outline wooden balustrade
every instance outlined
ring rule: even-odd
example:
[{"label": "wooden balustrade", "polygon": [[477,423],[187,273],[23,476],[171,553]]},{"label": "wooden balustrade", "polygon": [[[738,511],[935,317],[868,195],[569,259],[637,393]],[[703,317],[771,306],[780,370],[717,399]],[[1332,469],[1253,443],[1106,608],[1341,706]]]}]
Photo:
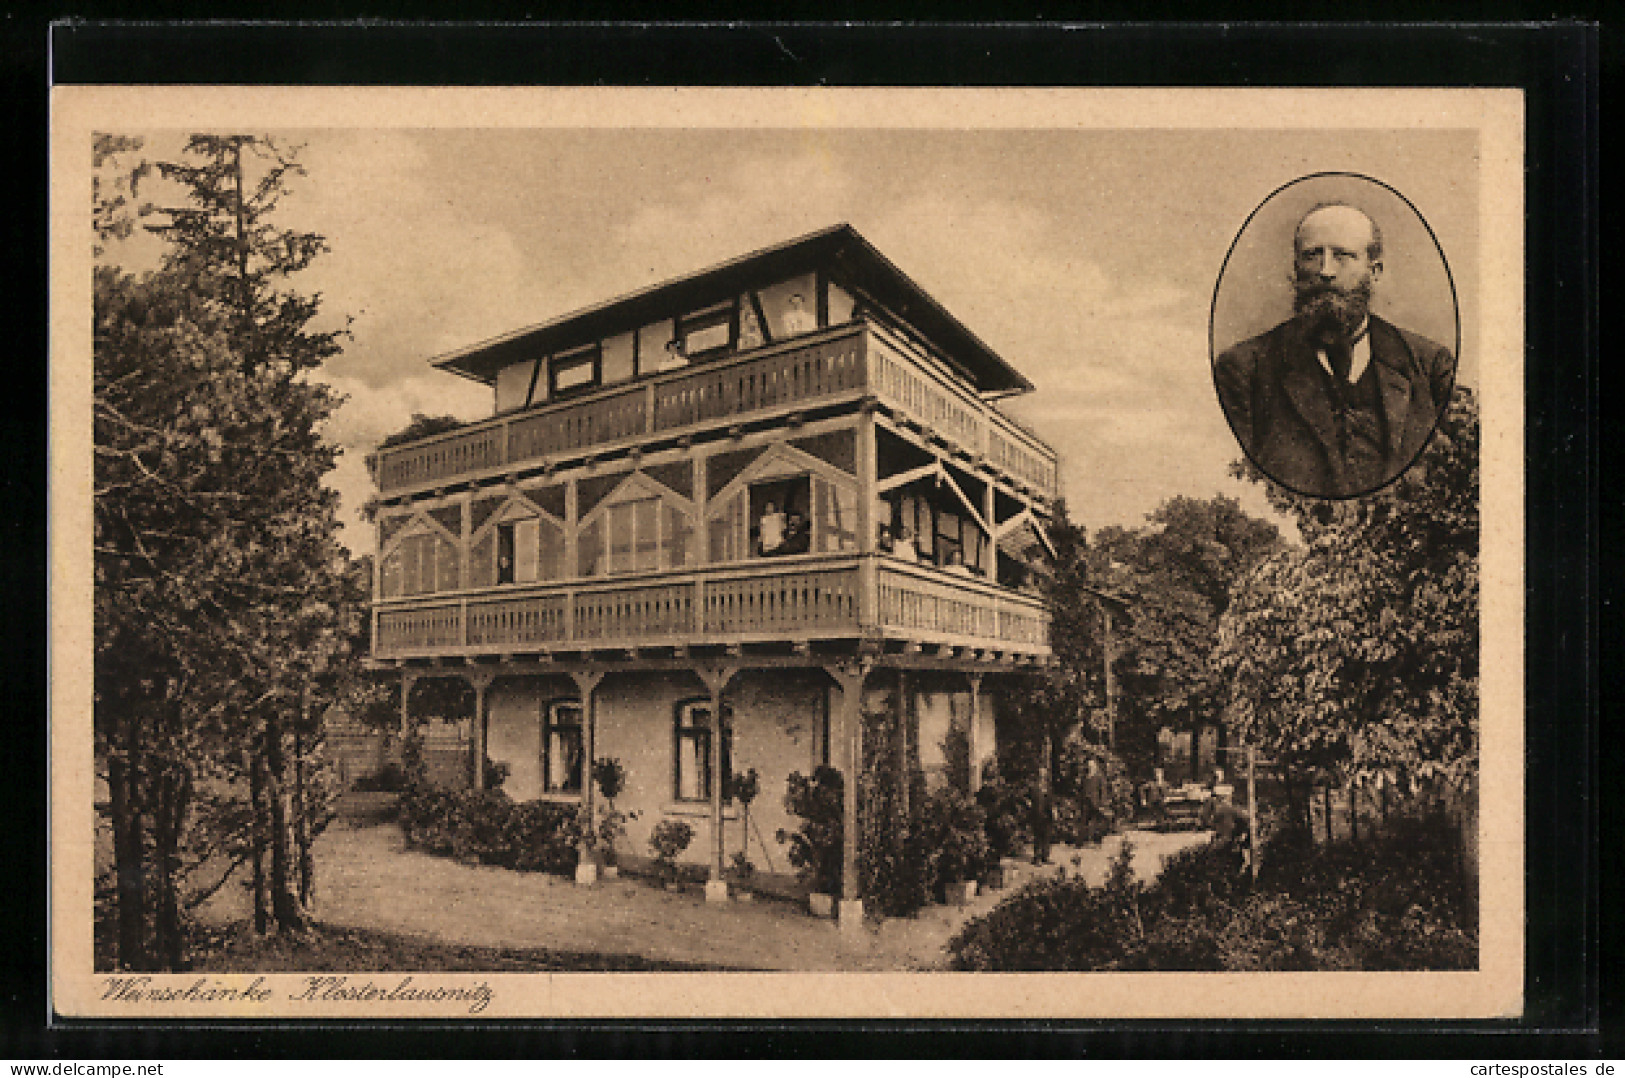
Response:
[{"label": "wooden balustrade", "polygon": [[516,463],[590,448],[643,435],[649,430],[645,389],[640,385],[631,385],[614,394],[595,397],[530,413],[509,422],[509,459]]},{"label": "wooden balustrade", "polygon": [[560,593],[503,599],[471,602],[468,607],[468,645],[477,647],[484,645],[540,645],[566,638],[566,597]]},{"label": "wooden balustrade", "polygon": [[618,589],[577,593],[574,598],[574,641],[663,641],[669,638],[688,639],[694,632],[695,585],[692,581],[671,584],[648,586],[627,586]]},{"label": "wooden balustrade", "polygon": [[386,609],[379,612],[377,641],[374,649],[379,655],[430,650],[454,650],[462,646],[462,610],[459,604],[439,604],[441,605]]},{"label": "wooden balustrade", "polygon": [[863,388],[864,380],[860,337],[853,333],[812,345],[723,365],[703,367],[655,384],[653,429],[663,431],[747,414],[762,410],[801,404]]},{"label": "wooden balustrade", "polygon": [[1036,649],[1048,647],[1048,616],[1039,600],[997,592],[984,583],[957,577],[945,577],[932,571],[885,566],[878,576],[878,618],[883,631],[902,630],[902,635],[917,635],[941,641],[963,640],[968,643],[1014,645]]},{"label": "wooden balustrade", "polygon": [[504,428],[499,425],[445,434],[425,443],[388,448],[380,451],[377,479],[379,489],[385,492],[449,480],[471,473],[499,466],[505,462],[503,451]]},{"label": "wooden balustrade", "polygon": [[854,568],[708,581],[705,586],[704,632],[730,636],[769,633],[799,634],[805,629],[858,628],[858,574]]},{"label": "wooden balustrade", "polygon": [[879,340],[874,340],[870,345],[871,386],[882,399],[890,402],[922,424],[974,453],[983,453],[988,432],[987,407],[961,397],[941,384],[919,366]]},{"label": "wooden balustrade", "polygon": [[384,494],[442,484],[551,457],[589,451],[597,447],[635,442],[644,437],[776,410],[785,411],[867,391],[944,438],[1050,495],[1056,486],[1054,454],[996,410],[927,365],[884,330],[861,323],[825,332],[801,345],[789,343],[607,389],[577,400],[555,403],[408,444],[380,450],[375,460],[377,484]]},{"label": "wooden balustrade", "polygon": [[978,580],[947,576],[934,568],[879,562],[875,626],[861,624],[861,578],[856,558],[842,557],[833,565],[827,560],[804,564],[736,563],[650,582],[630,580],[615,584],[597,580],[532,587],[513,595],[478,595],[459,602],[392,603],[379,609],[376,654],[380,657],[472,653],[566,645],[658,645],[855,635],[874,627],[887,636],[1042,652],[1047,646],[1049,617],[1038,599],[1001,590]]}]

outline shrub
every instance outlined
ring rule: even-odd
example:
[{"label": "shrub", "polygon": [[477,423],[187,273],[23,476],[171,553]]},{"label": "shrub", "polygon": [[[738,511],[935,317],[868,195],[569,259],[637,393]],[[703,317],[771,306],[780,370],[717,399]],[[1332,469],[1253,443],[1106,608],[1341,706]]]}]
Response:
[{"label": "shrub", "polygon": [[978,971],[1074,971],[1115,968],[1124,955],[1138,952],[1137,942],[1143,935],[1143,917],[1138,907],[1141,890],[1128,867],[1130,848],[1127,843],[1106,887],[1092,888],[1079,878],[1051,878],[1032,883],[988,913],[967,923],[948,945],[955,969]]},{"label": "shrub", "polygon": [[676,878],[676,859],[690,844],[694,834],[692,826],[683,821],[667,819],[661,821],[654,827],[649,840],[650,847],[655,856],[660,876],[663,880],[670,881]]},{"label": "shrub", "polygon": [[1344,842],[1327,848],[1301,844],[1301,832],[1276,830],[1262,851],[1257,889],[1239,868],[1233,850],[1210,844],[1172,856],[1149,888],[1134,882],[1125,856],[1118,857],[1106,887],[1091,890],[1080,880],[1051,880],[1030,886],[964,928],[949,945],[957,968],[978,970],[1085,969],[1204,970],[1373,970],[1468,969],[1477,966],[1477,945],[1470,891],[1461,872],[1451,825],[1418,817],[1360,843]]},{"label": "shrub", "polygon": [[1005,767],[995,758],[984,763],[981,786],[976,795],[977,804],[984,810],[985,829],[992,856],[996,859],[1014,855],[1021,844],[1031,840],[1030,825],[1033,809],[1031,782],[1016,781],[1005,773]]},{"label": "shrub", "polygon": [[962,880],[978,880],[996,863],[987,839],[985,813],[977,803],[959,790],[949,787],[930,793],[922,806],[920,830],[915,840],[925,853],[925,866],[928,886],[932,892],[941,895],[946,884]]},{"label": "shrub", "polygon": [[506,762],[494,761],[487,755],[483,760],[483,788],[490,791],[501,790],[511,772],[511,765]]},{"label": "shrub", "polygon": [[789,835],[781,828],[776,834],[777,842],[790,844],[789,858],[803,880],[816,891],[838,895],[841,887],[844,823],[843,794],[844,789],[843,776],[835,768],[820,766],[807,778],[796,772],[789,776],[784,804],[787,811],[803,820],[798,831]]},{"label": "shrub", "polygon": [[399,803],[399,819],[409,845],[437,855],[452,856],[524,871],[544,871],[567,874],[573,871],[580,831],[574,806],[535,801],[516,804],[499,791],[453,791],[419,785],[408,790]]}]

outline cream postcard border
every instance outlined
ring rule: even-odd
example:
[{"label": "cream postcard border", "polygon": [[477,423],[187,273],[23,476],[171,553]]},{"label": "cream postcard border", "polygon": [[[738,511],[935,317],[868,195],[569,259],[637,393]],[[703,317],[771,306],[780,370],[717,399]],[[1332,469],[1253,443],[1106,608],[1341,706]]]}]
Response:
[{"label": "cream postcard border", "polygon": [[[115,87],[69,86],[52,90],[49,513],[50,611],[50,973],[52,1009],[63,1017],[309,1019],[467,1017],[470,1006],[287,1002],[304,982],[300,974],[264,974],[265,1003],[120,1004],[106,999],[107,975],[94,973],[91,960],[92,703],[90,139],[95,130],[469,127],[1235,129],[1472,128],[1480,135],[1481,546],[1481,963],[1478,972],[1211,974],[746,974],[416,974],[420,988],[491,986],[493,999],[477,1018],[695,1017],[1282,1018],[1467,1018],[1517,1015],[1522,1009],[1524,950],[1524,706],[1523,98],[1517,90],[987,89],[791,89]],[[153,984],[185,988],[201,974],[154,975]],[[210,983],[244,987],[256,976],[209,974]]]}]

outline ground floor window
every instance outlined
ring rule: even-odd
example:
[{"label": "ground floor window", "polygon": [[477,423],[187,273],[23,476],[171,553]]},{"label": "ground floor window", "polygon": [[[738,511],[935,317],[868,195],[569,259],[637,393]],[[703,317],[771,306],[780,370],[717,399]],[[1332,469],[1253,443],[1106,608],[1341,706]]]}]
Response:
[{"label": "ground floor window", "polygon": [[579,794],[582,788],[583,770],[583,712],[581,704],[573,699],[549,702],[543,712],[542,763],[544,792],[553,793]]},{"label": "ground floor window", "polygon": [[[710,801],[715,780],[712,764],[711,706],[709,700],[683,701],[676,708],[674,781],[676,798],[681,801]],[[731,772],[731,727],[726,707],[723,714],[721,755],[723,776]]]}]

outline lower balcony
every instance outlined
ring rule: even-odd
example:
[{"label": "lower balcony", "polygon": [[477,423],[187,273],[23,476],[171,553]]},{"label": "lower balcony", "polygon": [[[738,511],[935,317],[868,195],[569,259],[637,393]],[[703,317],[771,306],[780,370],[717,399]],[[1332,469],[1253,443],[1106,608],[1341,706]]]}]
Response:
[{"label": "lower balcony", "polygon": [[584,580],[378,603],[375,612],[374,659],[387,660],[561,651],[878,639],[999,652],[1012,656],[1048,656],[1048,615],[1039,599],[968,577],[952,575],[935,568],[874,557],[815,555],[603,580]]}]

